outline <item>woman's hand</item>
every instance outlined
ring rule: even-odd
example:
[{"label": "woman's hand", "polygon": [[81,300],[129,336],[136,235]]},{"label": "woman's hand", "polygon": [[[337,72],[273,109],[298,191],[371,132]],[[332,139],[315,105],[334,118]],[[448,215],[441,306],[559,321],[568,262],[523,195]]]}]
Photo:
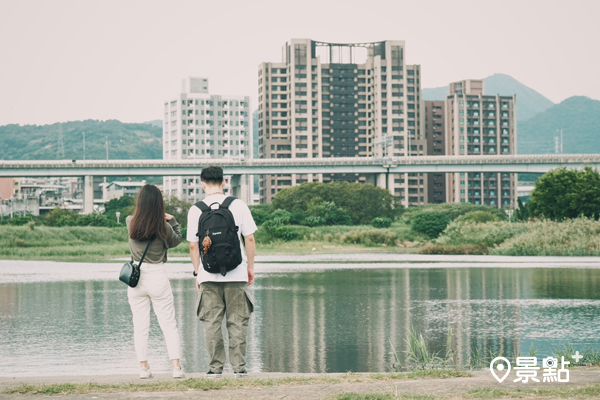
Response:
[{"label": "woman's hand", "polygon": [[165,213],[165,220],[168,221],[172,219],[173,217],[174,216],[167,213]]}]

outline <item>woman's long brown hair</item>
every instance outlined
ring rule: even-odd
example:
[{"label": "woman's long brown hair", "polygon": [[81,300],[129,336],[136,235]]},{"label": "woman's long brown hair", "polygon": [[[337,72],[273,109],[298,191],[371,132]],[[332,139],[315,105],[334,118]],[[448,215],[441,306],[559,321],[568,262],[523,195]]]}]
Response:
[{"label": "woman's long brown hair", "polygon": [[134,240],[143,241],[148,240],[153,237],[159,238],[164,240],[167,237],[163,197],[161,191],[154,185],[147,184],[142,187],[137,196],[136,207],[130,225],[130,233],[129,237]]}]

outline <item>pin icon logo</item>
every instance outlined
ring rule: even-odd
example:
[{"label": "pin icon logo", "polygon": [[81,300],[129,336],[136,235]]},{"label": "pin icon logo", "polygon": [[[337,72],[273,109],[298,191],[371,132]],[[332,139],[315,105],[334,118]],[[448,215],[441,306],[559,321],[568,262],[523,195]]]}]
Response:
[{"label": "pin icon logo", "polygon": [[[490,366],[490,370],[495,379],[500,383],[508,376],[511,370],[511,363],[507,358],[503,357],[497,357],[492,360]],[[504,364],[500,363],[501,360],[506,363],[507,367],[505,368]],[[506,371],[503,376],[500,376],[504,370]],[[494,363],[497,363],[496,367],[494,368]]]}]

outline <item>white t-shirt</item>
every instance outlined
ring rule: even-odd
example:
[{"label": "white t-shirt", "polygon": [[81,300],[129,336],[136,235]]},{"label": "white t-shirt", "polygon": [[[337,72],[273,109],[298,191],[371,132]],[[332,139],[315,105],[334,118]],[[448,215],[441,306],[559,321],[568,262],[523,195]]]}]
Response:
[{"label": "white t-shirt", "polygon": [[[247,256],[240,237],[240,245],[242,257],[242,262],[238,267],[231,271],[227,272],[226,276],[223,276],[219,273],[210,273],[204,270],[201,262],[197,278],[199,283],[210,281],[211,282],[248,282],[247,267]],[[243,201],[236,199],[230,204],[229,209],[232,213],[236,224],[239,228],[238,235],[248,236],[254,233],[257,229],[249,208]],[[197,237],[199,219],[202,212],[198,207],[194,205],[190,209],[188,213],[187,238],[188,242],[199,242],[198,235]],[[222,194],[214,194],[205,197],[203,201],[208,206],[216,202],[221,205],[226,196]],[[216,209],[219,206],[216,204],[211,207]]]}]

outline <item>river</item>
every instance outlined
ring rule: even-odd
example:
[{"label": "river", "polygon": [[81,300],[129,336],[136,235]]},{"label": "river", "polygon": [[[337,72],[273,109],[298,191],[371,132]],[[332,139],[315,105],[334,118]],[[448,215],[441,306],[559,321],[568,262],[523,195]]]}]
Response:
[{"label": "river", "polygon": [[[408,328],[422,334],[430,350],[444,353],[448,329],[452,330],[452,346],[464,364],[471,349],[500,352],[507,357],[520,352],[526,356],[532,343],[539,350],[538,357],[549,356],[554,348],[573,343],[581,352],[591,345],[600,346],[600,258],[586,258],[387,255],[354,255],[272,256],[258,258],[256,266],[257,278],[252,288],[256,299],[256,309],[249,326],[247,365],[250,372],[376,372],[392,370],[395,349],[404,363]],[[68,263],[33,261],[0,261],[0,376],[84,375],[137,373],[138,368],[133,347],[133,330],[125,285],[116,280],[121,263]],[[183,365],[188,372],[205,372],[207,368],[202,326],[193,313],[196,291],[189,263],[168,263],[183,348]],[[152,313],[149,360],[154,372],[169,372],[170,366],[159,325]]]}]

